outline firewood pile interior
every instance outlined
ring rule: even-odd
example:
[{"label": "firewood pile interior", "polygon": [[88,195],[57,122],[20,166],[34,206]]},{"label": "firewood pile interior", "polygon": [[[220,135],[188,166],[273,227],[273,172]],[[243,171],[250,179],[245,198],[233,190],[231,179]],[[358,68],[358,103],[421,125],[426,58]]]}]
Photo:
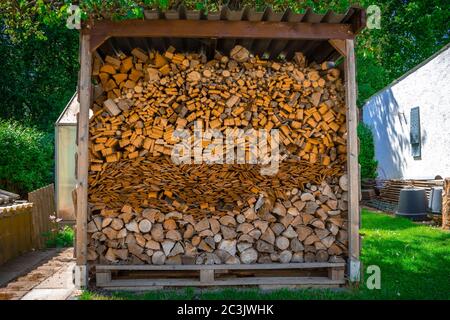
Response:
[{"label": "firewood pile interior", "polygon": [[[89,177],[88,260],[100,264],[233,264],[319,262],[344,262],[348,245],[347,220],[347,155],[345,89],[340,70],[332,62],[310,63],[300,51],[292,61],[262,59],[238,44],[226,55],[218,52],[209,61],[204,53],[178,52],[173,46],[162,52],[136,48],[127,53],[94,57],[92,71],[95,86],[89,130]],[[239,136],[238,131],[253,130],[259,138],[262,131],[278,130],[278,141],[268,133],[266,154],[258,149],[256,159],[267,159],[274,144],[279,142],[280,160],[277,172],[268,176],[261,171],[271,163],[197,163],[193,154],[191,163],[175,163],[171,156],[180,140],[173,133],[181,129],[190,134],[193,147],[202,147],[203,152],[216,143],[218,137],[208,132],[232,133],[237,147],[232,150],[233,154],[243,142],[244,160],[250,160],[252,151]],[[226,149],[209,148],[216,157],[226,159]],[[197,126],[203,129],[201,140],[196,140],[193,129]]]}]

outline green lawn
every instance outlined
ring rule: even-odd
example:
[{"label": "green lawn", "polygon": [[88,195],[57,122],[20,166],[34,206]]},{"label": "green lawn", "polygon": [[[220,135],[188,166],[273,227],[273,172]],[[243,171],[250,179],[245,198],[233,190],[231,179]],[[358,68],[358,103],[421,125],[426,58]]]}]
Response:
[{"label": "green lawn", "polygon": [[362,251],[362,262],[365,269],[370,265],[378,265],[381,270],[381,290],[369,290],[363,281],[358,288],[337,291],[327,290],[289,290],[261,291],[257,289],[250,289],[198,290],[192,289],[155,291],[137,295],[125,292],[118,292],[107,295],[87,291],[82,294],[81,299],[142,299],[146,300],[155,299],[316,299],[450,299],[450,233],[427,226],[415,224],[406,219],[393,217],[388,215],[363,210],[361,234],[363,238]]}]

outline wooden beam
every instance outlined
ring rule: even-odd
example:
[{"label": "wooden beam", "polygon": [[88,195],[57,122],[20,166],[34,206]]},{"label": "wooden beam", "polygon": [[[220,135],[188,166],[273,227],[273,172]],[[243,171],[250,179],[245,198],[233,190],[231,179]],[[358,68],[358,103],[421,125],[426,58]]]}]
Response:
[{"label": "wooden beam", "polygon": [[354,14],[351,17],[349,22],[350,22],[352,26],[352,30],[354,34],[358,34],[361,31],[366,27],[366,19],[367,21],[366,11],[362,8],[358,6],[354,6],[350,9],[354,10]]},{"label": "wooden beam", "polygon": [[261,21],[257,22],[251,21],[200,20],[136,20],[114,21],[105,20],[96,22],[90,29],[85,28],[82,33],[91,35],[90,42],[90,47],[92,52],[110,37],[159,37],[192,38],[228,38],[251,39],[270,39],[285,40],[308,39],[316,40],[341,39],[354,39],[354,34],[352,28],[352,24],[326,23],[305,23],[283,22]]},{"label": "wooden beam", "polygon": [[445,178],[444,180],[444,184],[442,197],[442,228],[446,230],[450,230],[450,178]]},{"label": "wooden beam", "polygon": [[312,262],[310,263],[289,263],[285,264],[283,263],[261,264],[244,264],[230,265],[226,264],[206,265],[95,265],[96,272],[103,272],[117,270],[140,271],[159,271],[164,270],[168,271],[173,270],[207,270],[211,269],[218,270],[266,270],[289,269],[303,269],[326,268],[338,268],[345,267],[344,263],[313,262]]},{"label": "wooden beam", "polygon": [[88,278],[85,274],[87,261],[87,225],[88,205],[87,201],[88,195],[88,152],[89,132],[88,128],[89,120],[89,111],[91,103],[92,89],[91,79],[92,61],[92,55],[90,51],[90,36],[82,33],[80,47],[80,67],[79,90],[80,109],[79,113],[78,122],[77,181],[77,194],[76,199],[77,203],[76,210],[76,262],[79,267],[80,278],[79,285],[84,286]]},{"label": "wooden beam", "polygon": [[360,263],[359,259],[360,253],[360,239],[359,235],[360,221],[360,212],[359,201],[360,189],[359,174],[357,124],[358,122],[356,100],[357,95],[354,44],[354,40],[345,40],[346,55],[344,67],[345,73],[346,96],[347,114],[347,152],[348,184],[348,199],[349,231],[349,250],[348,265],[349,281],[356,282],[360,280]]},{"label": "wooden beam", "polygon": [[200,282],[205,283],[209,283],[214,282],[214,270],[212,269],[208,269],[210,270],[200,270]]},{"label": "wooden beam", "polygon": [[331,43],[329,44],[334,47],[336,51],[338,51],[341,55],[345,57],[347,55],[346,48],[346,44],[345,40],[335,39],[331,39],[327,42]]},{"label": "wooden beam", "polygon": [[101,284],[101,287],[107,290],[109,289],[122,291],[139,290],[149,290],[155,287],[172,287],[170,286],[179,287],[218,286],[232,286],[255,285],[304,285],[308,287],[318,285],[329,288],[331,286],[344,284],[346,280],[333,280],[326,277],[304,277],[300,276],[294,277],[266,277],[247,277],[220,279],[216,279],[212,282],[202,282],[198,279],[169,278],[163,279],[159,278],[151,279],[121,279],[113,280],[108,283]]}]

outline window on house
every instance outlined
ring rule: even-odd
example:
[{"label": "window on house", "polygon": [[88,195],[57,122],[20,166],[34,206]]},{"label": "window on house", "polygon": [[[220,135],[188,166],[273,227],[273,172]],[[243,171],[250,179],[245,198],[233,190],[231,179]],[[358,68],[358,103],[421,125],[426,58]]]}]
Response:
[{"label": "window on house", "polygon": [[420,116],[420,107],[416,107],[411,109],[410,114],[410,141],[411,145],[412,155],[415,159],[420,160],[421,156],[421,139]]}]

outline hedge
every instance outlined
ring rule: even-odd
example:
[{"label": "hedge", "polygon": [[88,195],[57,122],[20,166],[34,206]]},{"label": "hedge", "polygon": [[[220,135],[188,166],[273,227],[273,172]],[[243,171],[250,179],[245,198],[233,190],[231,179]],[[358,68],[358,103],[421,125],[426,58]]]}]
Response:
[{"label": "hedge", "polygon": [[47,133],[41,132],[34,128],[27,127],[17,122],[10,120],[0,120],[0,148],[1,152],[0,159],[0,188],[21,194],[23,196],[27,193],[48,184],[52,182],[53,178],[54,152],[54,144],[52,135]]},{"label": "hedge", "polygon": [[375,150],[374,146],[373,137],[371,130],[366,124],[360,123],[357,129],[360,142],[359,164],[361,165],[361,179],[373,179],[377,177],[377,169],[378,163],[375,159]]}]

